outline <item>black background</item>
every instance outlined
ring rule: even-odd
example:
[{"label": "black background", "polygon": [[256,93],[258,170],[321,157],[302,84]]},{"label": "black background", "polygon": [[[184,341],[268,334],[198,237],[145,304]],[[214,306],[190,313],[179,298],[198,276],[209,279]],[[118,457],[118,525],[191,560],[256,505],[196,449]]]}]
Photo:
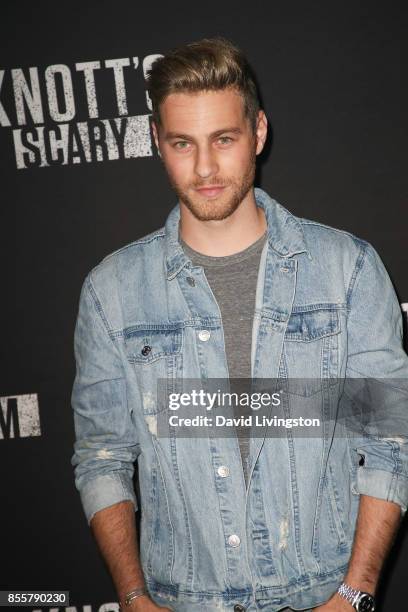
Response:
[{"label": "black background", "polygon": [[[11,130],[17,126],[10,85],[10,69],[37,66],[41,77],[49,64],[67,64],[73,71],[76,62],[165,53],[170,47],[206,36],[224,35],[243,48],[256,72],[264,108],[272,127],[266,154],[261,158],[257,184],[295,214],[341,228],[369,241],[380,254],[394,283],[400,302],[408,302],[408,253],[406,236],[408,192],[407,157],[407,10],[404,2],[251,2],[243,4],[220,2],[190,3],[113,2],[53,3],[2,3],[0,35],[2,49],[0,69],[6,70],[1,99],[14,125],[0,128],[1,184],[2,337],[2,370],[0,396],[38,393],[42,436],[0,441],[2,495],[1,512],[1,589],[65,589],[71,592],[71,604],[79,609],[89,603],[95,611],[104,602],[116,602],[116,594],[88,528],[74,484],[70,461],[74,436],[70,395],[75,372],[73,337],[80,288],[87,272],[108,253],[162,226],[175,200],[155,150],[152,157],[17,170]],[[384,571],[380,591],[380,611],[399,609],[407,594],[406,575],[408,548],[404,521]],[[139,67],[126,82],[130,115],[147,113],[143,75]],[[115,117],[113,80],[103,73],[98,79],[101,117]],[[88,118],[84,92],[80,92],[76,121]]]}]

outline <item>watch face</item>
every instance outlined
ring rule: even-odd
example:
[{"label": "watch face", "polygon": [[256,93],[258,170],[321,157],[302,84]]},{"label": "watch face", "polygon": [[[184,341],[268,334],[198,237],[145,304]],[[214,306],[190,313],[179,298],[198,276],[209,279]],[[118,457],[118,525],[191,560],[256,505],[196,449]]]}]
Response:
[{"label": "watch face", "polygon": [[372,596],[368,594],[363,594],[365,595],[362,595],[358,602],[358,606],[357,608],[358,612],[374,612],[375,610],[374,600]]}]

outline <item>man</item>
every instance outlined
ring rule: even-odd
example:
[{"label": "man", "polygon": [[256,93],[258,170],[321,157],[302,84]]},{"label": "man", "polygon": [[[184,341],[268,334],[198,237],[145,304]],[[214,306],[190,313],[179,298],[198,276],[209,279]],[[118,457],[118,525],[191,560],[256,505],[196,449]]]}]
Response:
[{"label": "man", "polygon": [[[402,347],[402,319],[398,301],[382,262],[372,245],[349,233],[296,217],[254,185],[256,157],[263,149],[267,134],[267,119],[260,107],[251,71],[241,52],[224,39],[206,39],[174,50],[153,64],[148,83],[153,106],[153,136],[178,202],[170,212],[164,227],[109,255],[89,273],[82,287],[75,337],[77,371],[72,396],[77,439],[72,460],[85,514],[112,576],[123,610],[263,610],[314,609],[322,612],[374,610],[374,597],[379,575],[408,501],[406,415],[402,410],[398,434],[356,436],[335,434],[329,422],[321,437],[307,438],[286,432],[279,437],[259,433],[254,437],[203,435],[188,438],[160,435],[159,424],[170,412],[159,403],[157,381],[166,381],[168,391],[176,391],[182,379],[236,379],[301,381],[284,406],[293,411],[295,397],[311,407],[311,398],[322,397],[324,410],[332,409],[341,378],[408,379],[408,358]],[[141,504],[140,561],[134,515]],[[137,458],[140,499],[136,499],[132,479]]]}]

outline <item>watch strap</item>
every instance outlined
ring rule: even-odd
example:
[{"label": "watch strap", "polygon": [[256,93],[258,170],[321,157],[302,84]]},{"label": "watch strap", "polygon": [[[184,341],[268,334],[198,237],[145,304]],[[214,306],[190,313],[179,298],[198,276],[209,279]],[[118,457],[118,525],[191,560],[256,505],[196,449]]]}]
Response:
[{"label": "watch strap", "polygon": [[345,584],[347,583],[342,582],[337,591],[341,596],[345,599],[354,607],[355,604],[361,592],[360,590],[355,589],[349,585]]},{"label": "watch strap", "polygon": [[[337,591],[342,597],[350,603],[357,612],[361,609],[360,604],[361,602],[365,610],[369,609],[373,611],[375,610],[375,601],[374,596],[370,593],[356,589],[347,584],[343,582],[342,583],[337,590]],[[367,597],[369,602],[370,608],[367,608]]]}]

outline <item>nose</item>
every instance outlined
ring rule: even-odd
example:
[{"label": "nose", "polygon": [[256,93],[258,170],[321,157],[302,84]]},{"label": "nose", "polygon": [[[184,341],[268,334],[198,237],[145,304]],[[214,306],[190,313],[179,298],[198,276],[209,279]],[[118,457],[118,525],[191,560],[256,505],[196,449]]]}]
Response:
[{"label": "nose", "polygon": [[205,145],[201,147],[197,147],[195,170],[196,174],[202,178],[208,178],[213,175],[217,174],[218,170],[218,164],[215,156],[215,152],[211,148],[211,146]]}]

